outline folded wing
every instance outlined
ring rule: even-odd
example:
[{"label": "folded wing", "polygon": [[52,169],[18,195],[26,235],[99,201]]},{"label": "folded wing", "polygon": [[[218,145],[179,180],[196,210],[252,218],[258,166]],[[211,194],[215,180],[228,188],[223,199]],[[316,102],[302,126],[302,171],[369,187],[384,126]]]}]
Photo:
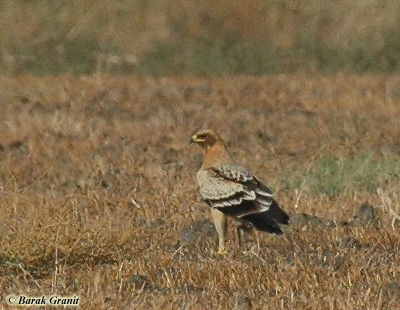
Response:
[{"label": "folded wing", "polygon": [[203,170],[198,171],[198,180],[200,187],[200,194],[205,201],[211,206],[230,216],[249,222],[258,229],[260,230],[278,234],[283,234],[278,224],[287,224],[289,217],[278,205],[272,197],[271,191],[246,169],[238,165],[232,164],[233,165],[217,166]]}]

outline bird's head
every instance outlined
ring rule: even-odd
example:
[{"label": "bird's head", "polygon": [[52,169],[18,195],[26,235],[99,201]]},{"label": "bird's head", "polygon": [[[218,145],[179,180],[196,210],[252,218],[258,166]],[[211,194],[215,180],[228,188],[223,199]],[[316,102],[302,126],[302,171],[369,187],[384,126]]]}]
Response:
[{"label": "bird's head", "polygon": [[207,149],[211,147],[218,142],[222,142],[223,144],[222,138],[214,131],[210,129],[203,129],[205,130],[200,130],[193,134],[190,140],[190,143],[196,143],[200,145],[203,149]]}]

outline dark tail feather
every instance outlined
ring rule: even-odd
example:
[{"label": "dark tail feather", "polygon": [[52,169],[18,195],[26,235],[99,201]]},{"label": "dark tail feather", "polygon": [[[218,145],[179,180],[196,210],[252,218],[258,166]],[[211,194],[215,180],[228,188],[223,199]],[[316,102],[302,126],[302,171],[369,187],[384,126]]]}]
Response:
[{"label": "dark tail feather", "polygon": [[283,233],[278,224],[276,220],[267,215],[268,210],[267,212],[258,213],[246,215],[241,218],[251,223],[255,228],[261,231],[265,231],[271,233],[277,234],[278,235],[282,235]]},{"label": "dark tail feather", "polygon": [[279,235],[284,234],[278,224],[283,224],[287,225],[289,221],[289,216],[279,207],[277,203],[273,200],[273,201],[268,210],[264,212],[259,213],[247,214],[241,218],[252,223],[255,228],[259,230],[268,232],[273,233]]},{"label": "dark tail feather", "polygon": [[270,205],[269,210],[265,212],[268,217],[272,218],[277,222],[280,224],[283,224],[288,225],[289,219],[289,218],[288,214],[281,209],[276,202],[276,201],[273,200],[272,204]]}]

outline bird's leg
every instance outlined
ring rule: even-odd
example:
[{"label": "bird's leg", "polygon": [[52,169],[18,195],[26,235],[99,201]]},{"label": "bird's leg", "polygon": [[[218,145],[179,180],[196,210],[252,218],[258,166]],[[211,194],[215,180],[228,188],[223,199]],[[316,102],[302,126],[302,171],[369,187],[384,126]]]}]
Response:
[{"label": "bird's leg", "polygon": [[239,248],[242,248],[244,244],[244,239],[243,241],[244,234],[247,230],[247,226],[245,224],[241,224],[236,227],[237,236],[238,240],[238,244]]},{"label": "bird's leg", "polygon": [[257,256],[260,252],[260,243],[259,234],[257,230],[255,229],[253,229],[253,233],[256,241],[257,243]]},{"label": "bird's leg", "polygon": [[213,208],[211,208],[211,212],[215,227],[218,235],[219,245],[217,254],[226,254],[225,245],[225,238],[227,231],[227,216],[223,213],[217,209]]},{"label": "bird's leg", "polygon": [[242,248],[244,244],[244,239],[243,241],[244,233],[247,233],[253,230],[254,229],[250,226],[244,223],[240,223],[242,224],[238,225],[236,229],[237,233],[238,242],[239,248]]},{"label": "bird's leg", "polygon": [[243,233],[244,233],[243,229],[243,225],[238,225],[236,228],[237,236],[238,240],[238,244],[239,248],[242,248],[243,246]]}]

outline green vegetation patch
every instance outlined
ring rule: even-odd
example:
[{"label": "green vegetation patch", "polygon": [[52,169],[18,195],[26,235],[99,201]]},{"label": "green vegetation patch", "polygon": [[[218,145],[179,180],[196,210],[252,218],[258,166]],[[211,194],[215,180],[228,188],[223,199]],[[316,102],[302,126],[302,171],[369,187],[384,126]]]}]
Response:
[{"label": "green vegetation patch", "polygon": [[398,160],[388,157],[377,157],[371,151],[365,154],[354,156],[339,157],[330,154],[322,156],[308,169],[303,170],[295,176],[291,175],[287,172],[283,172],[279,177],[279,181],[284,189],[302,189],[312,194],[324,194],[333,197],[345,191],[365,191],[370,192],[383,185],[386,179],[400,178],[400,166]]}]

